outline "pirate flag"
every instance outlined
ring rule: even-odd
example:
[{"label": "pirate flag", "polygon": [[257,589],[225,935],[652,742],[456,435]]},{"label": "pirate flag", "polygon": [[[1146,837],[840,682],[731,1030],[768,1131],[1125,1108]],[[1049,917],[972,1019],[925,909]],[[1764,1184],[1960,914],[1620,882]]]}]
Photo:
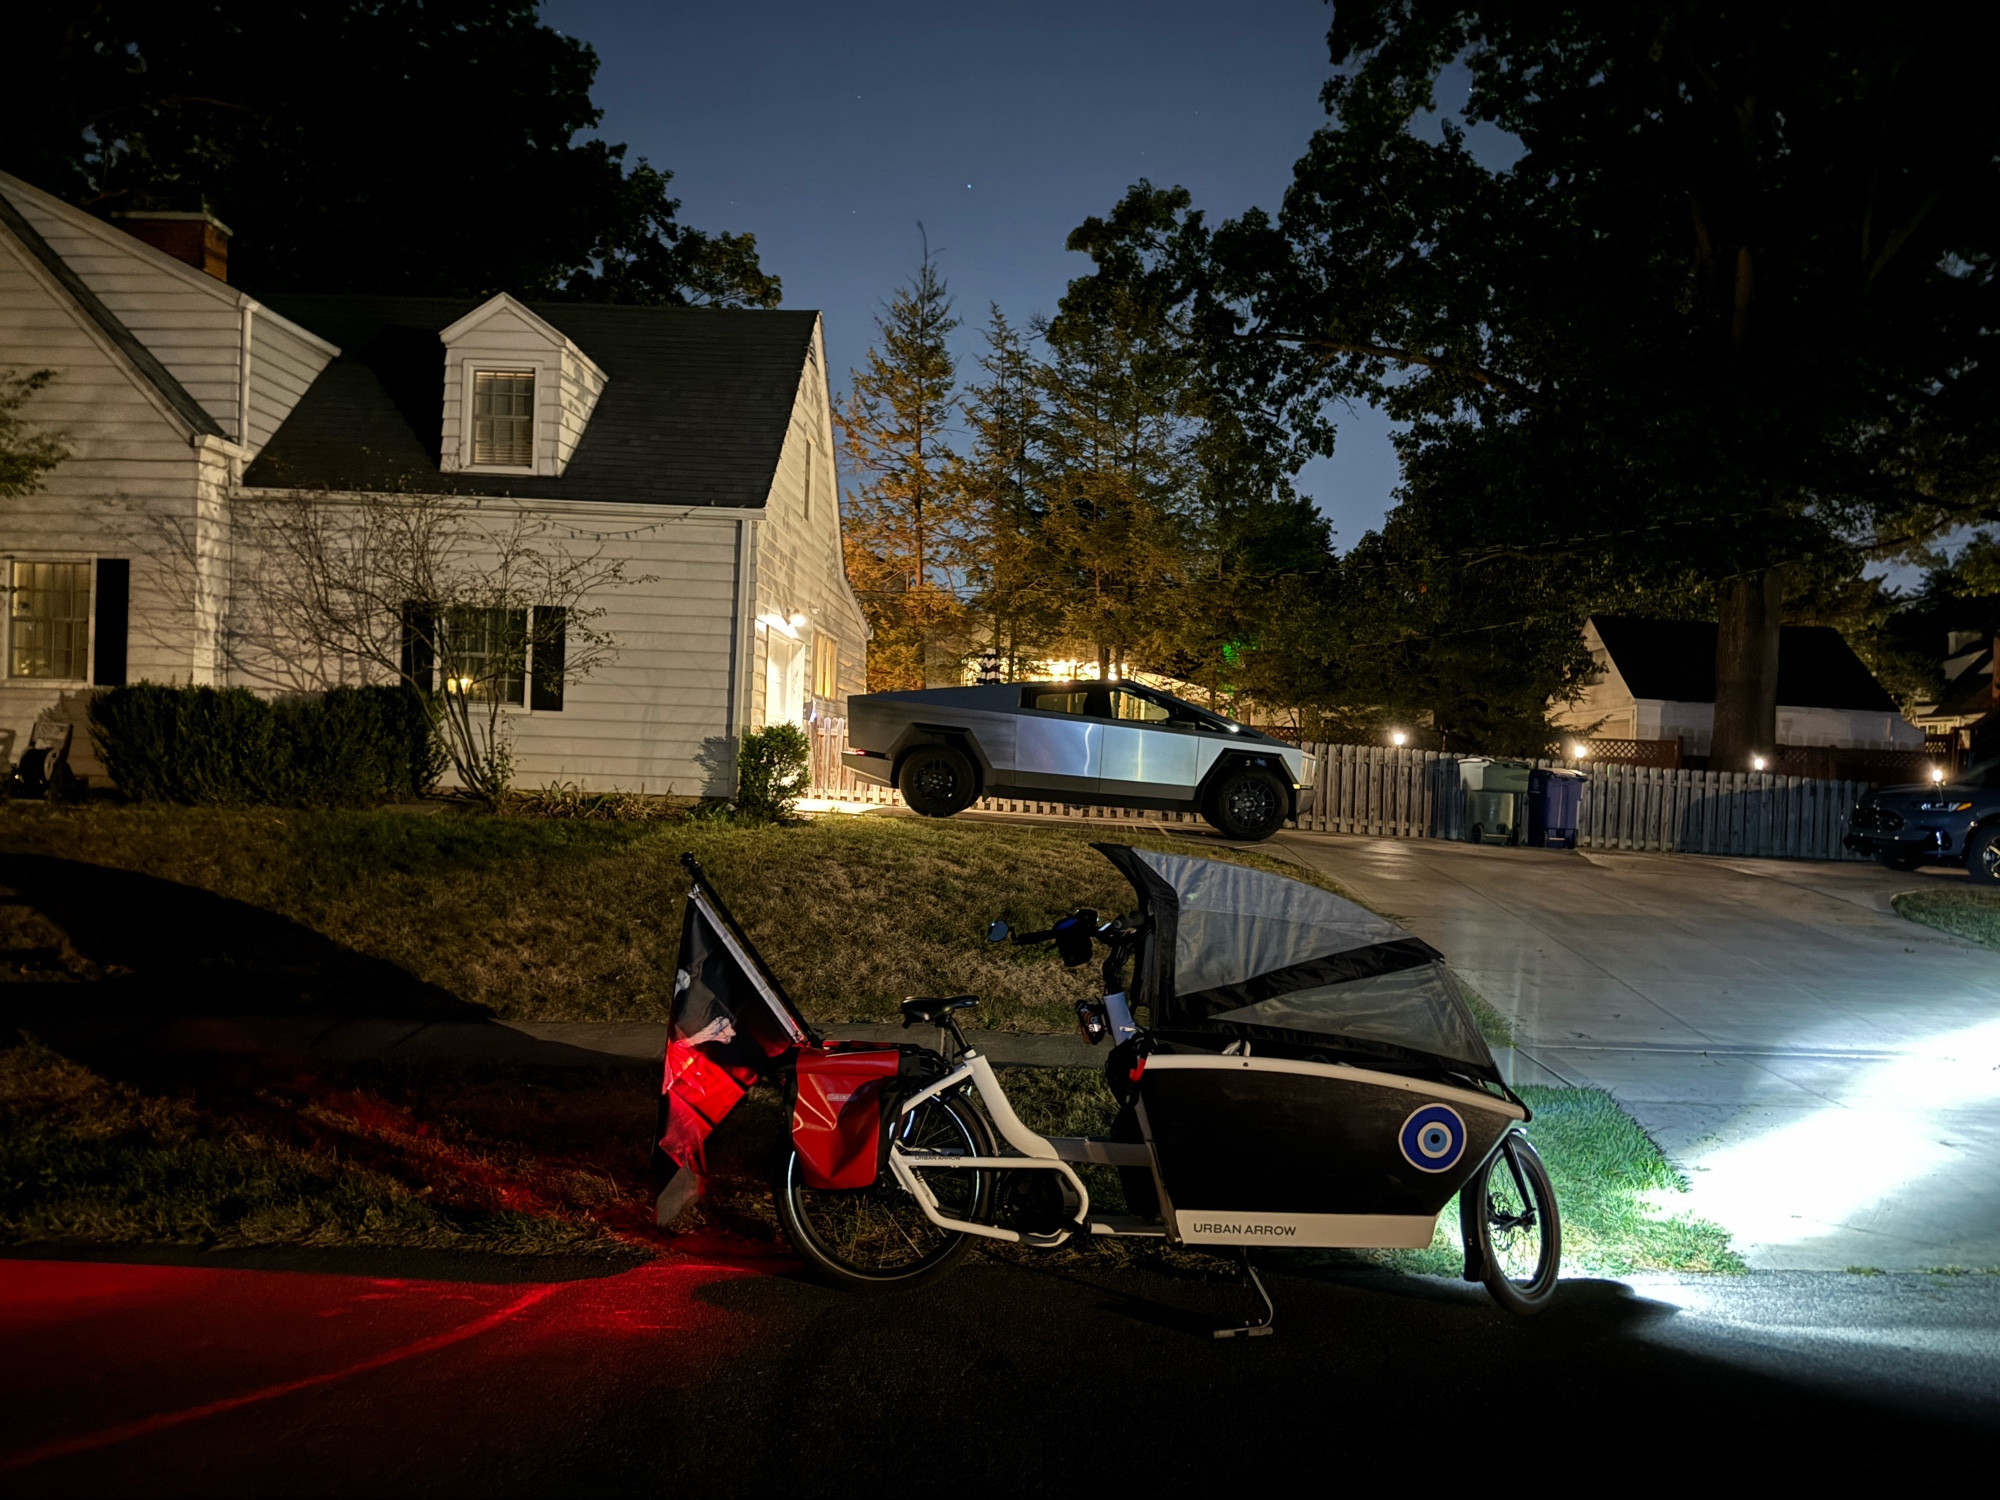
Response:
[{"label": "pirate flag", "polygon": [[690,859],[683,858],[696,878],[685,908],[665,1057],[658,1148],[667,1159],[697,1174],[705,1173],[705,1142],[711,1132],[774,1061],[813,1040],[809,1029],[783,994]]}]

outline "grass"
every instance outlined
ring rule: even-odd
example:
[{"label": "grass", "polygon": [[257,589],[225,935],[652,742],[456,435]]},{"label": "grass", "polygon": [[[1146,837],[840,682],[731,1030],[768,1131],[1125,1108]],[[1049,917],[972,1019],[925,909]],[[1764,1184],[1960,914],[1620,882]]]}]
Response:
[{"label": "grass", "polygon": [[[0,1050],[0,1241],[17,1245],[142,1244],[213,1248],[327,1246],[632,1257],[646,1202],[633,1171],[621,1175],[581,1156],[532,1152],[466,1124],[448,1107],[421,1119],[388,1092],[293,1078],[282,1089],[212,1077],[163,1087],[109,1076],[24,1038]],[[479,1085],[454,1081],[461,1102],[477,1096]],[[624,1152],[644,1168],[644,1141]],[[650,1120],[649,1101],[626,1101]]]},{"label": "grass", "polygon": [[[1674,1201],[1688,1186],[1641,1128],[1605,1094],[1595,1090],[1526,1088],[1519,1090],[1535,1115],[1528,1131],[1550,1172],[1563,1222],[1563,1263],[1568,1272],[1623,1274],[1646,1270],[1739,1273],[1747,1269],[1720,1227],[1675,1209]],[[1025,1122],[1047,1134],[1105,1134],[1116,1105],[1094,1069],[1003,1069],[1009,1098]],[[1360,1260],[1415,1273],[1454,1276],[1463,1268],[1456,1200],[1443,1211],[1432,1247],[1421,1251],[1335,1252],[1335,1260]],[[1086,1168],[1086,1185],[1110,1212],[1123,1209],[1115,1172]]]},{"label": "grass", "polygon": [[1904,892],[1893,897],[1893,905],[1898,914],[1910,920],[2000,949],[2000,889],[1951,885]]},{"label": "grass", "polygon": [[[51,874],[49,859],[105,867],[221,897],[300,926],[342,950],[387,962],[487,1014],[513,1020],[664,1020],[686,884],[678,856],[694,852],[789,992],[817,1022],[896,1020],[899,1000],[913,993],[979,993],[983,1025],[1026,1031],[1069,1031],[1075,1001],[1094,993],[1095,967],[1066,973],[1045,953],[989,947],[983,937],[992,918],[1035,928],[1078,906],[1130,910],[1130,887],[1088,843],[1099,838],[1186,849],[1164,835],[892,818],[843,818],[790,826],[530,818],[403,810],[340,812],[90,805],[72,808],[0,803],[0,878],[19,898],[0,908],[0,974],[52,982],[96,979],[158,962],[186,963],[184,931],[163,931],[157,951],[134,951],[132,931],[105,918],[109,905],[154,904],[139,896],[80,898],[60,910],[41,885],[78,878],[73,864]],[[276,979],[323,1005],[339,979],[285,972]],[[1204,851],[1328,885],[1301,867],[1211,848]],[[214,949],[229,946],[226,913],[201,916]],[[255,979],[238,963],[227,983]],[[374,982],[349,984],[366,1001]]]}]

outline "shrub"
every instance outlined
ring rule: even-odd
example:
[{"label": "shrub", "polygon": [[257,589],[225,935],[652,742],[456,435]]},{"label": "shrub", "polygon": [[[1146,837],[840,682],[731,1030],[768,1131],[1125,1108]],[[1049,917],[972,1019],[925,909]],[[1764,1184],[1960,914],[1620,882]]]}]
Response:
[{"label": "shrub", "polygon": [[443,770],[427,707],[416,691],[406,687],[336,688],[324,694],[266,700],[242,688],[178,687],[144,683],[101,691],[91,701],[90,720],[111,779],[133,799],[196,803],[257,803],[281,805],[357,805],[420,795],[434,783]]},{"label": "shrub", "polygon": [[810,779],[810,742],[803,728],[783,722],[745,736],[738,757],[738,790],[735,802],[737,811],[750,817],[782,820],[791,816]]}]

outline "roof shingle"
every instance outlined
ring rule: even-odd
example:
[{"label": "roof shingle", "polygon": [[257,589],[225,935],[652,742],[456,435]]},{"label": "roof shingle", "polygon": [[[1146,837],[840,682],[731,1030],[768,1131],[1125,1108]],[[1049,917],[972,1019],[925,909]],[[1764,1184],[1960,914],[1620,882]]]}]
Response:
[{"label": "roof shingle", "polygon": [[[1715,700],[1717,627],[1714,623],[1596,615],[1590,618],[1633,698],[1709,704]],[[1896,713],[1897,705],[1836,629],[1823,626],[1786,626],[1780,632],[1777,703],[1788,706]]]},{"label": "roof shingle", "polygon": [[343,490],[413,489],[434,492],[669,505],[760,507],[765,504],[787,430],[817,316],[816,312],[698,309],[590,304],[528,304],[568,336],[606,372],[607,384],[563,476],[503,476],[439,471],[444,363],[439,332],[485,300],[286,295],[269,299],[271,309],[340,346],[343,354],[323,371],[244,476],[251,486]]}]

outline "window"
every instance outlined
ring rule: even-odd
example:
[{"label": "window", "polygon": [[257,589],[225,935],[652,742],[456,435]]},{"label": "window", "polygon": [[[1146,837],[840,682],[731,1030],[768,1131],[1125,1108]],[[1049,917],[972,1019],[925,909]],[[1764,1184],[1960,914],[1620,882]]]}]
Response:
[{"label": "window", "polygon": [[813,675],[813,694],[823,699],[832,699],[838,696],[838,643],[832,636],[816,632],[814,638]]},{"label": "window", "polygon": [[488,608],[454,608],[445,613],[439,631],[445,691],[461,693],[471,700],[520,705],[524,700],[527,635],[527,611],[522,609]]},{"label": "window", "polygon": [[1085,713],[1090,695],[1088,690],[1049,693],[1029,693],[1026,706],[1038,711],[1079,714]]},{"label": "window", "polygon": [[531,466],[534,459],[534,422],[535,374],[531,371],[480,371],[473,373],[472,462],[479,465]]},{"label": "window", "polygon": [[1167,708],[1149,699],[1129,691],[1113,689],[1110,695],[1113,718],[1117,719],[1156,723],[1166,723],[1171,716]]},{"label": "window", "polygon": [[16,562],[12,566],[11,586],[9,676],[77,681],[87,676],[90,623],[91,565],[87,562]]}]

